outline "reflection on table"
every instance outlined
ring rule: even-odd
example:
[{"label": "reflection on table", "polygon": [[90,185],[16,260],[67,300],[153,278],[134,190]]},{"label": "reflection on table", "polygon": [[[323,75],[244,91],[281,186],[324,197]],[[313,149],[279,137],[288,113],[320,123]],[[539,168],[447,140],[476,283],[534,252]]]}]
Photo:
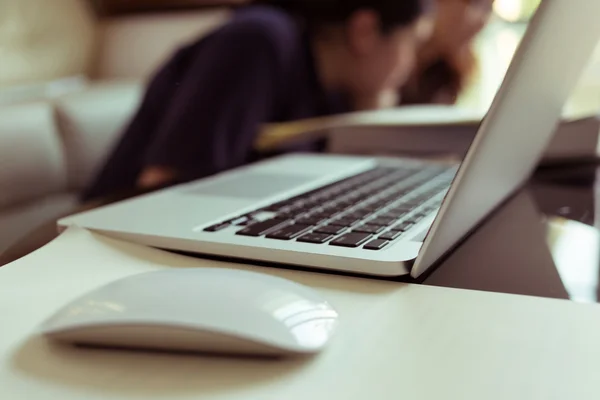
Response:
[{"label": "reflection on table", "polygon": [[600,238],[595,166],[545,170],[536,175],[529,185],[494,213],[441,264],[423,283],[430,285],[565,299],[587,303],[600,302]]}]

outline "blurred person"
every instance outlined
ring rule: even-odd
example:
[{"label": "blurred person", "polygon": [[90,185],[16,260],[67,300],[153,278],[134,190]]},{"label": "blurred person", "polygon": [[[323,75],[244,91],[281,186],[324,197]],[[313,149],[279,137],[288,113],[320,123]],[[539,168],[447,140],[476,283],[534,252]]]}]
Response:
[{"label": "blurred person", "polygon": [[[137,111],[94,181],[83,195],[77,213],[178,183],[197,179],[253,161],[253,143],[264,123],[284,122],[369,108],[379,107],[382,96],[401,87],[412,73],[416,60],[416,52],[432,33],[433,0],[268,0],[240,9],[227,24],[207,36],[179,49],[152,77]],[[55,220],[43,225],[0,255],[0,266],[27,255],[57,237]],[[318,143],[308,143],[302,150],[319,150]]]},{"label": "blurred person", "polygon": [[401,89],[400,104],[454,104],[476,69],[476,60],[473,51],[473,42],[477,35],[486,25],[492,12],[494,0],[436,0],[437,11],[433,33],[419,51],[417,65],[407,84]]},{"label": "blurred person", "polygon": [[[97,177],[83,196],[83,202],[136,189],[145,190],[198,179],[251,162],[258,157],[253,152],[253,144],[263,123],[283,122],[377,107],[382,93],[401,87],[412,73],[416,60],[416,52],[432,33],[432,0],[272,0],[259,2],[239,10],[227,24],[209,35],[178,50],[156,74],[150,82],[140,107]],[[303,147],[285,150],[320,151],[318,143],[308,143]]]}]

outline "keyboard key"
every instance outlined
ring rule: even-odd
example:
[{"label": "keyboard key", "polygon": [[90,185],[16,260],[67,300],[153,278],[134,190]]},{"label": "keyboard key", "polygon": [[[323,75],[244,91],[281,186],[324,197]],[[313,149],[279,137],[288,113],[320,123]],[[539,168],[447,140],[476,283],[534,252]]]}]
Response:
[{"label": "keyboard key", "polygon": [[353,232],[359,232],[363,233],[376,234],[381,232],[385,230],[385,227],[376,225],[370,225],[367,224],[363,225],[353,229]]},{"label": "keyboard key", "polygon": [[417,214],[410,216],[407,220],[407,222],[414,224],[415,224],[422,220],[425,216],[422,214]]},{"label": "keyboard key", "polygon": [[283,211],[276,214],[275,218],[284,220],[285,219],[296,219],[301,217],[305,214],[299,211]]},{"label": "keyboard key", "polygon": [[378,217],[377,218],[367,221],[368,224],[384,226],[388,226],[392,224],[398,220],[396,218]]},{"label": "keyboard key", "polygon": [[365,245],[364,248],[368,250],[380,250],[387,246],[390,242],[386,240],[379,239],[375,239]]},{"label": "keyboard key", "polygon": [[220,223],[204,229],[205,232],[218,232],[231,226],[231,224],[226,222],[224,223]]},{"label": "keyboard key", "polygon": [[352,218],[363,219],[371,215],[372,213],[371,211],[365,210],[354,210],[349,213],[344,215],[343,217],[345,218],[350,217]]},{"label": "keyboard key", "polygon": [[333,235],[322,233],[309,233],[304,235],[297,239],[298,242],[312,243],[317,244],[323,244],[327,242],[334,237]]},{"label": "keyboard key", "polygon": [[248,224],[251,220],[250,216],[245,215],[234,219],[228,222],[232,225],[240,226],[244,226]]},{"label": "keyboard key", "polygon": [[428,215],[438,211],[438,207],[434,206],[429,206],[422,210],[422,213]]},{"label": "keyboard key", "polygon": [[385,240],[392,241],[396,239],[401,236],[404,232],[400,231],[393,230],[386,232],[379,236],[379,239]]},{"label": "keyboard key", "polygon": [[392,229],[393,230],[404,232],[408,230],[414,226],[414,224],[409,222],[403,222],[393,226]]},{"label": "keyboard key", "polygon": [[346,206],[348,208],[346,209],[351,208],[355,206],[360,203],[360,200],[353,200],[347,199],[349,200],[345,200],[339,204]]},{"label": "keyboard key", "polygon": [[403,203],[398,205],[392,206],[394,207],[389,210],[390,212],[399,213],[406,213],[411,211],[415,208],[405,203]]},{"label": "keyboard key", "polygon": [[269,234],[266,237],[270,239],[287,240],[291,240],[296,238],[302,235],[312,229],[312,225],[294,224],[285,227]]},{"label": "keyboard key", "polygon": [[271,212],[260,211],[256,211],[258,212],[251,213],[251,219],[252,219],[251,223],[261,222],[275,218],[275,214]]},{"label": "keyboard key", "polygon": [[358,233],[352,232],[354,233],[349,233],[342,236],[332,241],[330,245],[345,247],[350,247],[354,248],[358,247],[364,243],[372,237],[372,235],[365,233]]},{"label": "keyboard key", "polygon": [[289,220],[273,219],[268,220],[264,221],[253,224],[236,233],[239,235],[248,236],[253,236],[257,237],[262,236],[274,230],[280,229],[291,223]]},{"label": "keyboard key", "polygon": [[360,222],[362,220],[359,218],[347,218],[343,217],[337,219],[330,222],[330,226],[331,225],[346,227],[350,227]]},{"label": "keyboard key", "polygon": [[393,211],[389,210],[391,211],[387,211],[384,213],[379,215],[379,217],[388,218],[395,220],[399,219],[405,216],[408,213],[405,211]]},{"label": "keyboard key", "polygon": [[384,204],[380,202],[375,202],[377,203],[370,203],[364,206],[363,208],[368,211],[375,212],[376,212],[386,207],[386,204]]},{"label": "keyboard key", "polygon": [[342,233],[347,229],[346,227],[331,225],[326,225],[315,230],[315,232],[319,233],[335,235],[338,235]]},{"label": "keyboard key", "polygon": [[423,204],[426,199],[416,198],[412,198],[405,203],[410,209],[414,209]]},{"label": "keyboard key", "polygon": [[297,212],[301,210],[301,207],[294,204],[293,202],[293,204],[286,206],[279,210],[283,213],[288,213]]},{"label": "keyboard key", "polygon": [[331,209],[320,209],[315,213],[311,213],[310,216],[312,216],[324,218],[329,219],[338,216],[342,212],[337,210]]},{"label": "keyboard key", "polygon": [[270,205],[261,209],[262,211],[271,212],[275,212],[279,211],[279,209],[283,208],[283,206],[276,204],[272,204],[274,205]]},{"label": "keyboard key", "polygon": [[325,204],[320,207],[324,212],[330,212],[337,211],[336,206],[334,202],[330,202],[330,203]]},{"label": "keyboard key", "polygon": [[337,211],[340,213],[345,211],[352,207],[352,205],[338,203],[336,202],[331,205],[335,208],[336,212]]},{"label": "keyboard key", "polygon": [[311,225],[318,225],[324,223],[329,218],[318,216],[304,216],[306,217],[301,217],[296,220],[296,222],[300,224]]},{"label": "keyboard key", "polygon": [[399,199],[408,194],[411,191],[409,191],[404,188],[398,188],[393,191],[394,196]]},{"label": "keyboard key", "polygon": [[337,197],[338,195],[335,191],[331,190],[324,192],[319,194],[318,197],[323,203],[326,202],[327,202]]},{"label": "keyboard key", "polygon": [[392,203],[393,202],[394,202],[399,199],[395,196],[393,195],[389,195],[384,197],[381,199],[381,202],[387,205]]}]

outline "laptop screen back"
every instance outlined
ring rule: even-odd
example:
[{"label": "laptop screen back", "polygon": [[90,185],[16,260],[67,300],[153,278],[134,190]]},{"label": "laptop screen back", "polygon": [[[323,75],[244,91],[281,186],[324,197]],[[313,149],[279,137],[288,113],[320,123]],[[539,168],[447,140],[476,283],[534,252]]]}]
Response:
[{"label": "laptop screen back", "polygon": [[528,179],[548,144],[561,115],[562,108],[578,81],[600,38],[600,1],[580,0],[543,0],[532,20],[492,105],[477,134],[464,160],[439,214],[430,231],[412,271],[414,277],[421,275],[449,251],[495,208],[512,194]]}]

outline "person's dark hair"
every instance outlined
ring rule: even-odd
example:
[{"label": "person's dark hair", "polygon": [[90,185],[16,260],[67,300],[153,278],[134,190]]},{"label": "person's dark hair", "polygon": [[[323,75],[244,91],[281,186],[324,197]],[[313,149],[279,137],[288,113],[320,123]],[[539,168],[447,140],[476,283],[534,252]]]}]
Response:
[{"label": "person's dark hair", "polygon": [[389,31],[395,28],[409,25],[433,7],[433,0],[259,0],[254,3],[278,7],[301,18],[309,28],[315,29],[334,24],[343,23],[355,12],[362,9],[370,9],[379,14],[383,31]]}]

